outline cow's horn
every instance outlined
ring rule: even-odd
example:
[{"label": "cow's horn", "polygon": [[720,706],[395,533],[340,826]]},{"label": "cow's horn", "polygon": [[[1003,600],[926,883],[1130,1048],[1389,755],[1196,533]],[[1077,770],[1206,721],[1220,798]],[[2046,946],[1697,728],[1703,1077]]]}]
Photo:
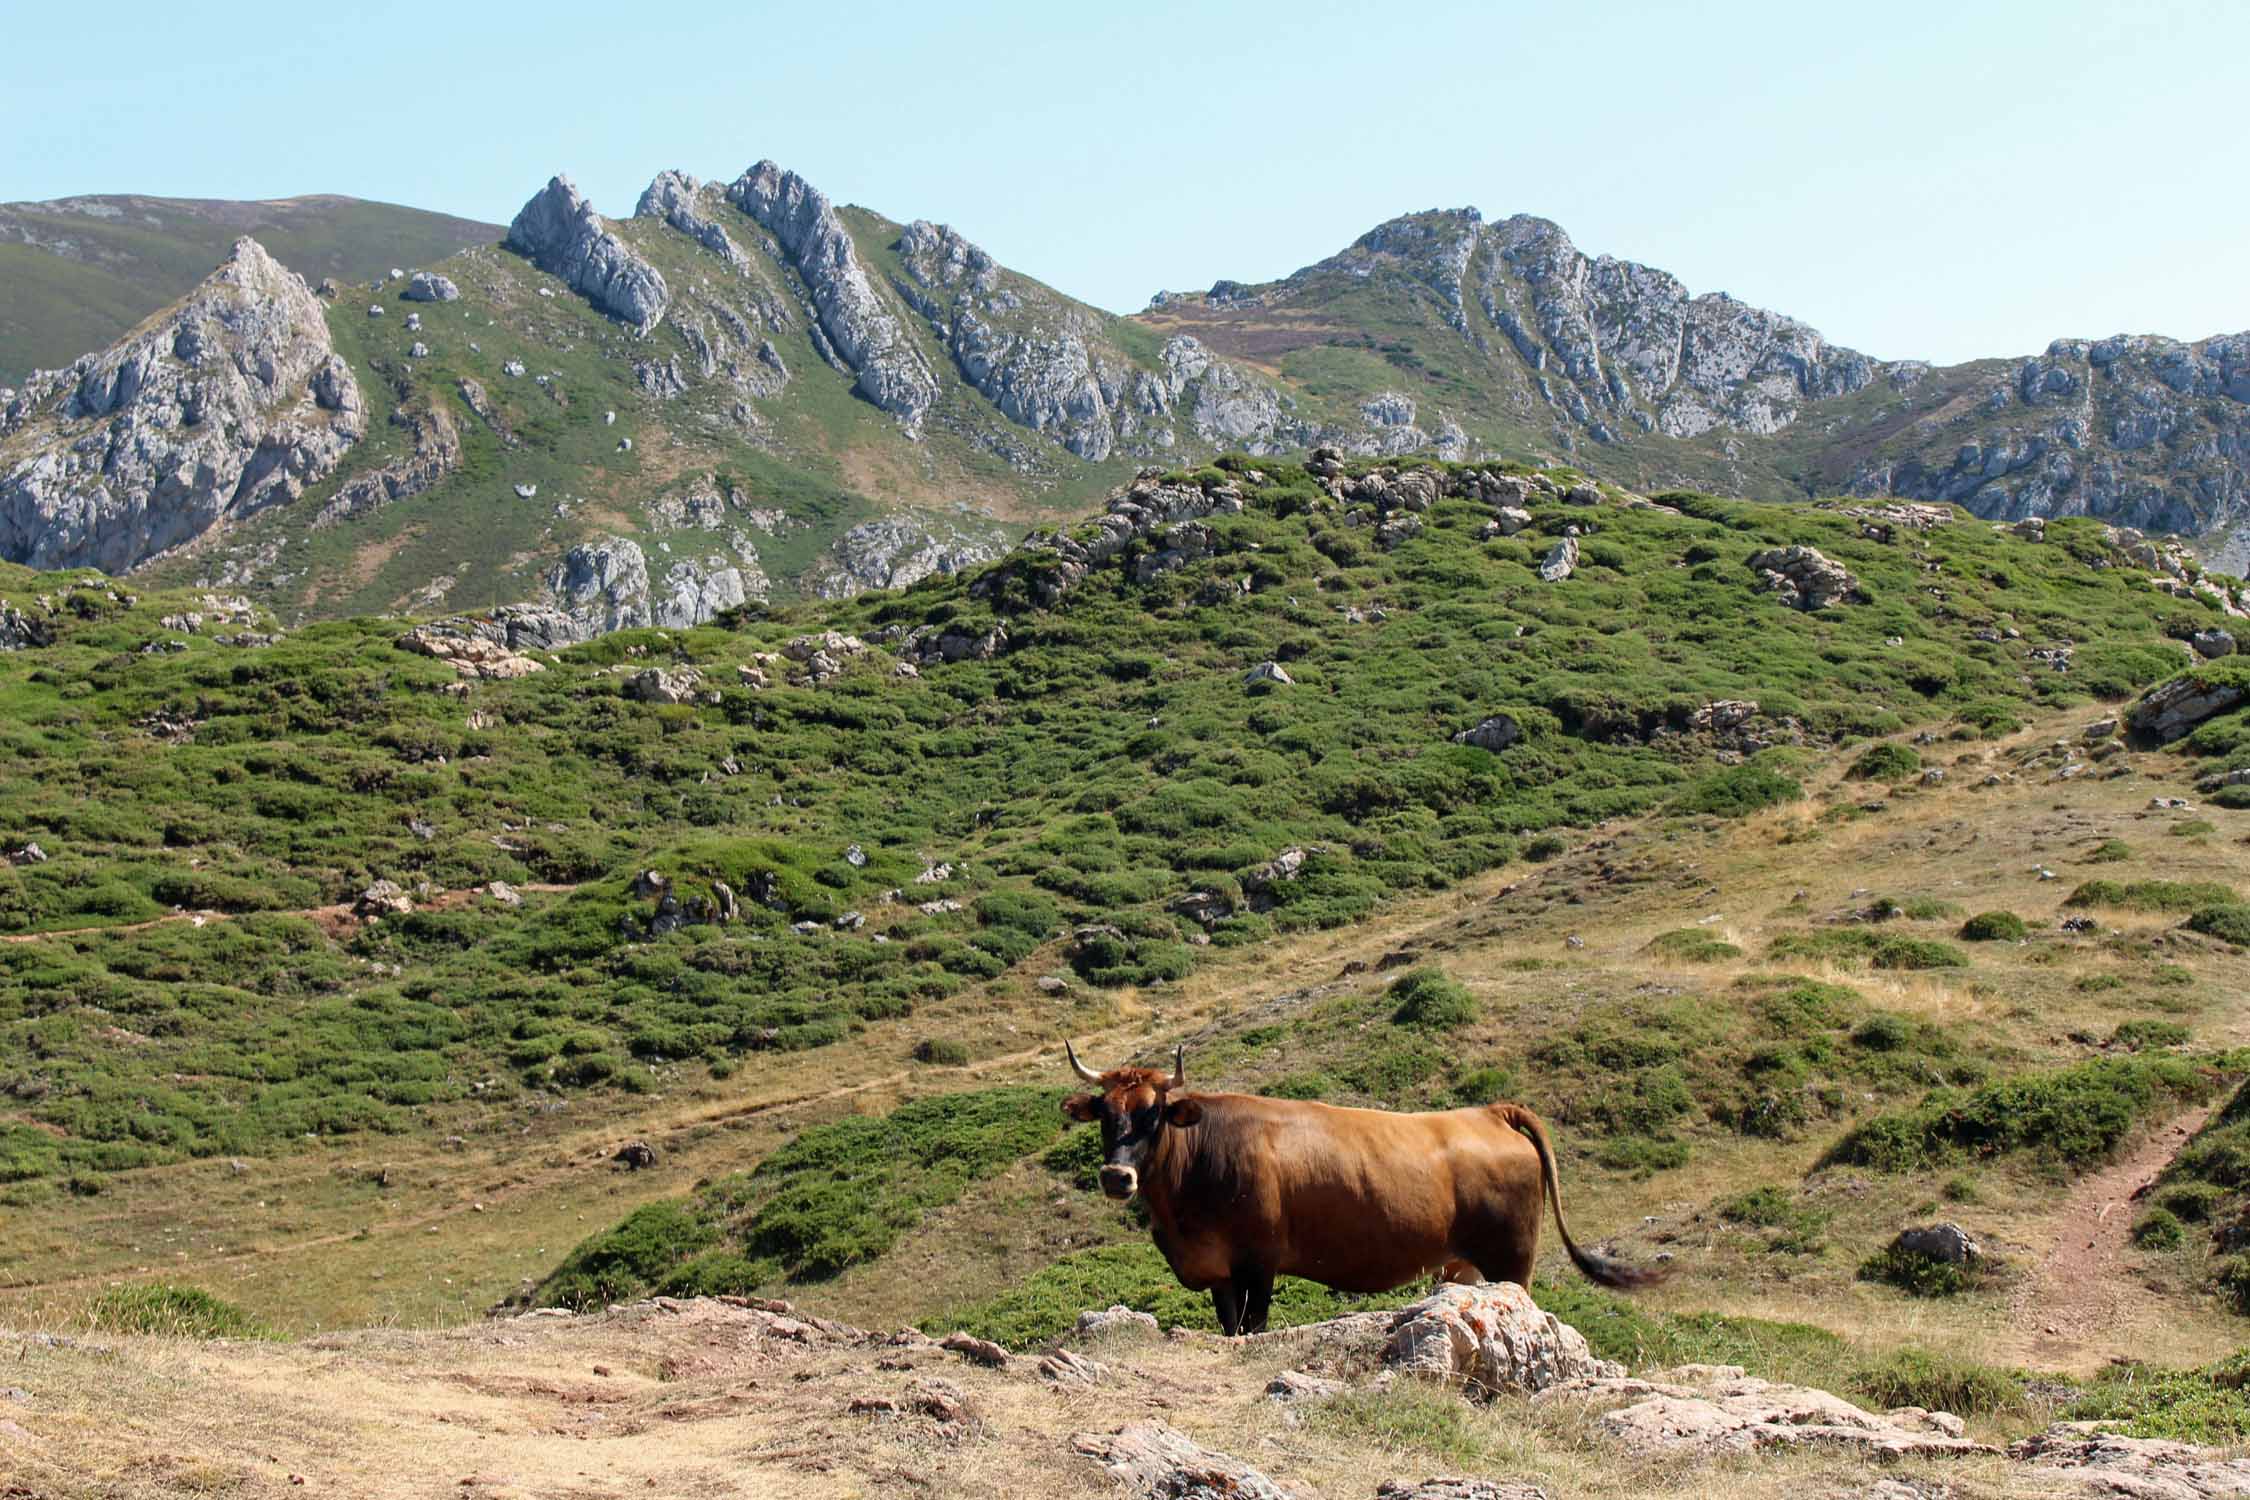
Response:
[{"label": "cow's horn", "polygon": [[1065,1044],[1067,1057],[1076,1075],[1086,1082],[1097,1084],[1101,1081],[1101,1075],[1085,1066],[1077,1057],[1069,1039],[1065,1037]]},{"label": "cow's horn", "polygon": [[1184,1073],[1184,1044],[1176,1045],[1175,1056],[1175,1069],[1170,1084],[1171,1088],[1183,1088],[1187,1085]]}]

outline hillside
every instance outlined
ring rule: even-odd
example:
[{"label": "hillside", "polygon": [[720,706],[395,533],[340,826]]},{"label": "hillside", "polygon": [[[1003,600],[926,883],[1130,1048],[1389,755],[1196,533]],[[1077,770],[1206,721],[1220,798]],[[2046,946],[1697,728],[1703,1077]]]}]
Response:
[{"label": "hillside", "polygon": [[1404,413],[1459,424],[1468,451],[1552,451],[1644,488],[1683,485],[1745,495],[1857,493],[1956,503],[1995,519],[2092,514],[2114,523],[2207,537],[2216,565],[2240,570],[2247,546],[2229,540],[2250,495],[2239,454],[2250,409],[2250,335],[2232,334],[2188,344],[2157,337],[2058,338],[2040,355],[1935,367],[1924,361],[1882,361],[1833,345],[1800,321],[1715,292],[1695,295],[1663,269],[1581,252],[1553,222],[1521,214],[1487,224],[1474,208],[1407,215],[1377,227],[1342,252],[1274,283],[1217,282],[1204,294],[1160,295],[1139,320],[1165,335],[1184,334],[1330,399],[1378,400],[1395,391]]},{"label": "hillside", "polygon": [[243,234],[253,236],[284,264],[310,280],[368,281],[394,266],[418,265],[500,237],[501,227],[417,209],[326,194],[253,202],[96,194],[45,202],[0,203],[0,386],[18,385],[33,369],[62,367],[87,350],[99,348],[191,289]]},{"label": "hillside", "polygon": [[[2217,566],[2237,567],[2248,356],[2242,338],[2060,340],[2041,356],[1944,367],[1870,360],[1784,315],[1689,289],[1657,268],[1581,253],[1557,225],[1521,215],[1488,224],[1474,209],[1406,215],[1282,281],[1161,297],[1143,314],[1121,319],[1005,268],[952,227],[833,203],[799,175],[763,161],[724,183],[659,172],[627,218],[607,218],[559,176],[530,198],[506,233],[366,231],[378,273],[325,280],[314,230],[286,216],[244,239],[321,289],[321,327],[303,325],[283,364],[351,374],[328,439],[308,445],[286,415],[297,388],[260,395],[271,414],[224,430],[239,452],[212,463],[189,396],[215,361],[245,365],[237,334],[200,313],[243,250],[219,248],[245,215],[212,211],[166,241],[165,274],[186,282],[194,255],[226,262],[180,301],[0,407],[0,555],[40,566],[94,565],[244,592],[289,622],[520,604],[545,613],[534,634],[550,643],[643,623],[690,625],[742,604],[901,586],[991,561],[1030,528],[1076,516],[1141,465],[1191,467],[1225,450],[1293,458],[1325,444],[1361,458],[1409,453],[1587,466],[1618,484],[1741,495],[1894,494],[2005,519],[2075,516],[2190,536]],[[155,265],[155,252],[112,248],[90,230],[69,243],[101,264]],[[63,217],[119,235],[132,216],[108,200],[73,200],[117,215]],[[20,246],[49,280],[88,263]],[[69,309],[85,298],[33,278],[40,308]],[[20,231],[59,245],[46,217],[17,215]],[[108,329],[148,305],[107,300]],[[339,208],[320,222],[349,239],[353,218]]]}]

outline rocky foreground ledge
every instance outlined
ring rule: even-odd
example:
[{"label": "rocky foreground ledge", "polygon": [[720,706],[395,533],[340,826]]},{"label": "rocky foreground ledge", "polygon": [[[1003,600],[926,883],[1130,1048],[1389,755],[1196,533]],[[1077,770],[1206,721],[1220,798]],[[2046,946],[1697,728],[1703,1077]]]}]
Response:
[{"label": "rocky foreground ledge", "polygon": [[[959,1331],[936,1340],[914,1329],[882,1334],[798,1313],[786,1302],[743,1298],[647,1300],[610,1314],[747,1323],[762,1337],[804,1347],[873,1350],[872,1371],[916,1371],[897,1392],[852,1394],[846,1408],[854,1416],[932,1426],[941,1438],[957,1437],[979,1421],[980,1401],[947,1377],[920,1372],[923,1361],[947,1359],[966,1369],[1092,1397],[1149,1383],[1144,1364],[1161,1362],[1166,1345],[1195,1344],[1243,1350],[1289,1349],[1294,1365],[1265,1383],[1263,1398],[1301,1414],[1320,1404],[1420,1380],[1458,1393],[1466,1402],[1525,1397],[1534,1411],[1567,1405],[1584,1411],[1595,1438],[1634,1458],[1693,1462],[1790,1450],[1818,1450],[1871,1462],[1980,1458],[2004,1462],[2036,1493],[2186,1500],[2250,1495],[2250,1461],[2186,1444],[2115,1436],[2087,1423],[2060,1423],[2005,1450],[1969,1439],[1961,1417],[1915,1407],[1873,1412],[1826,1391],[1762,1380],[1735,1366],[1690,1365],[1638,1375],[1596,1357],[1579,1331],[1541,1310],[1519,1285],[1444,1286],[1414,1305],[1236,1339],[1175,1328],[1163,1339],[1153,1316],[1121,1307],[1085,1312],[1072,1336],[1042,1351],[1018,1352]],[[1316,1492],[1272,1478],[1245,1460],[1203,1445],[1161,1420],[1074,1432],[1069,1450],[1119,1483],[1122,1492],[1162,1500],[1319,1500]],[[1549,1491],[1523,1478],[1465,1475],[1384,1481],[1378,1500],[1546,1500]],[[1856,1494],[1875,1500],[1924,1495],[1924,1489],[1878,1480]],[[551,1309],[524,1318],[569,1318]],[[1211,1392],[1213,1404],[1240,1394]]]},{"label": "rocky foreground ledge", "polygon": [[[1153,1317],[1121,1307],[1085,1313],[1071,1334],[1043,1348],[1013,1350],[968,1334],[870,1331],[756,1298],[649,1299],[585,1314],[547,1310],[435,1330],[365,1328],[286,1342],[0,1333],[0,1492],[31,1497],[205,1493],[394,1500],[784,1494],[803,1500],[911,1493],[1019,1500],[1063,1494],[1179,1500],[1517,1500],[1724,1494],[1731,1500],[2018,1500],[2100,1496],[2187,1500],[2250,1496],[2250,1460],[2060,1423],[2005,1450],[1973,1439],[1947,1412],[1866,1409],[1831,1394],[1709,1365],[1627,1373],[1511,1285],[1443,1288],[1413,1306],[1241,1339],[1158,1328]],[[1433,1449],[1410,1434],[1457,1400],[1467,1419]],[[1462,1453],[1441,1468],[1427,1452]]]}]

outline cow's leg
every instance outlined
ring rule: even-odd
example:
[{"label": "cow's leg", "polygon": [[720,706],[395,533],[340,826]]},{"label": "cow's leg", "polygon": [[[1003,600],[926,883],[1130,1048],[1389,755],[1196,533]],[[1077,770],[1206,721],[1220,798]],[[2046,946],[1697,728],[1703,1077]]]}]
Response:
[{"label": "cow's leg", "polygon": [[1247,1334],[1263,1332],[1267,1324],[1275,1277],[1273,1270],[1254,1264],[1236,1267],[1235,1285],[1242,1289],[1244,1300],[1241,1331]]},{"label": "cow's leg", "polygon": [[1223,1333],[1228,1336],[1235,1336],[1243,1332],[1244,1293],[1232,1279],[1223,1279],[1212,1284],[1210,1290],[1217,1318]]},{"label": "cow's leg", "polygon": [[1507,1281],[1528,1287],[1532,1279],[1536,1256],[1536,1238],[1503,1226],[1499,1231],[1480,1236],[1469,1249],[1475,1270],[1487,1281]]}]

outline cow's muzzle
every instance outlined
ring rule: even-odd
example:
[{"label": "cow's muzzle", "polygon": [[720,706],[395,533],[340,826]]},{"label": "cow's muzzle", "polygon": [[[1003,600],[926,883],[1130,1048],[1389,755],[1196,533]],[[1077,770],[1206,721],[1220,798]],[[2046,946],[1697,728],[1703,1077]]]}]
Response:
[{"label": "cow's muzzle", "polygon": [[1138,1189],[1138,1175],[1136,1169],[1129,1166],[1105,1165],[1100,1170],[1100,1184],[1105,1195],[1112,1199],[1122,1201],[1132,1198]]}]

